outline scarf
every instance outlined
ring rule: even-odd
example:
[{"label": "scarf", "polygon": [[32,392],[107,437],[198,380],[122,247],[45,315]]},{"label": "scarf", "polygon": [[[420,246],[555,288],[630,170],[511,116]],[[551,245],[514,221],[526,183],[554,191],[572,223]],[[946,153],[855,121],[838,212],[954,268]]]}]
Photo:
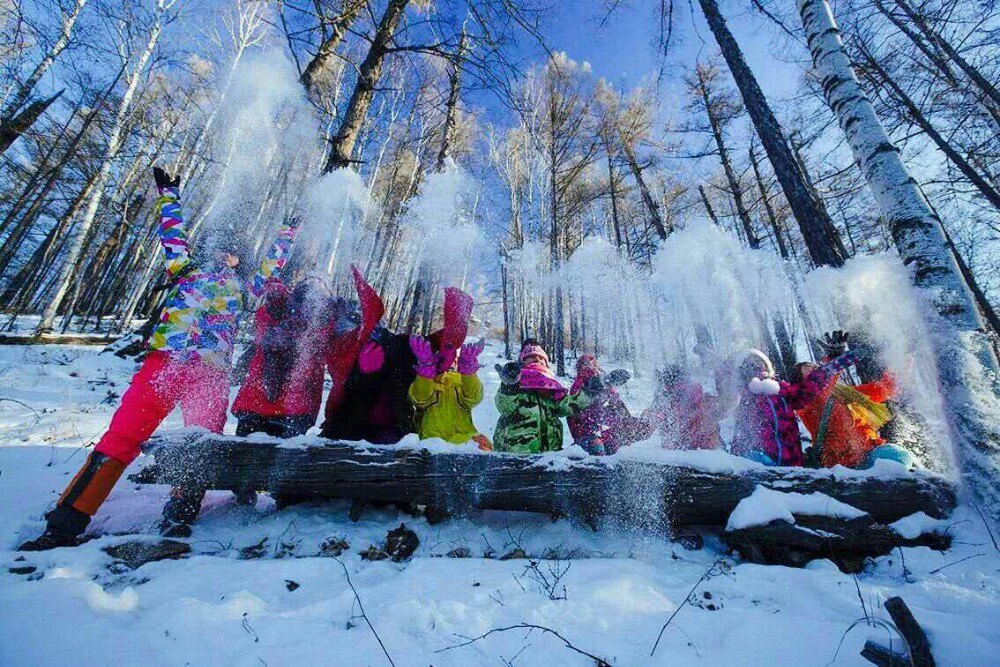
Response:
[{"label": "scarf", "polygon": [[538,392],[544,394],[548,394],[556,401],[561,401],[567,394],[566,388],[561,385],[549,367],[541,363],[527,365],[522,368],[518,385],[521,390]]},{"label": "scarf", "polygon": [[886,405],[876,402],[852,386],[841,383],[837,383],[834,387],[833,392],[834,399],[846,406],[854,418],[858,423],[869,427],[876,432],[893,418],[892,412]]}]

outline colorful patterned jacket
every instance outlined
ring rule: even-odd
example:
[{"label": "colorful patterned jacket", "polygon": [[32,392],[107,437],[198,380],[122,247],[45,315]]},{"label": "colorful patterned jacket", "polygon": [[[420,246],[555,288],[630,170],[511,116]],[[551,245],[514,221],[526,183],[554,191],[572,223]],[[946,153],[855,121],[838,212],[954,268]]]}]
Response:
[{"label": "colorful patterned jacket", "polygon": [[286,260],[296,229],[286,225],[281,227],[276,240],[249,284],[244,284],[235,270],[225,267],[191,267],[192,260],[176,187],[161,188],[158,201],[160,220],[158,232],[165,255],[167,276],[178,280],[166,297],[165,304],[160,321],[153,330],[148,346],[152,350],[195,353],[211,363],[223,366],[229,366],[240,315],[244,307],[244,290],[256,297],[261,295],[266,281],[277,276]]},{"label": "colorful patterned jacket", "polygon": [[858,358],[854,352],[848,352],[833,360],[816,368],[799,383],[780,382],[780,392],[773,395],[752,393],[749,388],[744,388],[735,414],[735,432],[731,450],[733,454],[748,456],[756,452],[764,453],[776,466],[803,466],[804,459],[796,412],[814,401],[835,374],[856,362]]}]

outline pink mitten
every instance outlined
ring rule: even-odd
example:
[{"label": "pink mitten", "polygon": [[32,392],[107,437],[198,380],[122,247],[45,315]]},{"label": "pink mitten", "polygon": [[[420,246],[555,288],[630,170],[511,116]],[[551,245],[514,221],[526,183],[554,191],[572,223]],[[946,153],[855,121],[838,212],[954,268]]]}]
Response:
[{"label": "pink mitten", "polygon": [[420,336],[414,335],[410,335],[410,346],[416,358],[417,362],[415,369],[419,376],[427,378],[434,378],[436,374],[436,363],[435,356],[429,341]]},{"label": "pink mitten", "polygon": [[458,361],[458,372],[462,375],[471,375],[476,373],[480,367],[478,359],[485,346],[485,339],[480,339],[477,343],[467,344],[462,346]]},{"label": "pink mitten", "polygon": [[385,360],[384,349],[376,343],[369,341],[360,351],[357,362],[360,371],[364,374],[368,374],[376,372],[381,369]]}]

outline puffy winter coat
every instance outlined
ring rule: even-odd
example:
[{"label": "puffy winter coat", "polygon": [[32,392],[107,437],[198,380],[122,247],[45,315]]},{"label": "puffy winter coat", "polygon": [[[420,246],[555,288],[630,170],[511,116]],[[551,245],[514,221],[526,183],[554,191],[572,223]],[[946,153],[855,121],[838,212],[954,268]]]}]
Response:
[{"label": "puffy winter coat", "polygon": [[[812,436],[814,447],[819,447],[821,465],[828,468],[838,464],[853,468],[863,467],[871,450],[884,443],[861,406],[853,406],[837,399],[834,392],[840,377],[839,373],[831,377],[816,398],[797,413]],[[891,375],[885,374],[880,380],[852,387],[875,403],[884,403],[895,395],[895,383]]]},{"label": "puffy winter coat", "polygon": [[[415,432],[413,406],[409,398],[408,391],[416,376],[414,368],[416,361],[410,348],[408,336],[379,330],[378,342],[384,353],[384,361],[381,367],[369,373],[363,373],[355,360],[348,366],[342,388],[338,390],[338,376],[344,372],[344,366],[330,366],[331,375],[334,379],[334,386],[326,406],[326,415],[321,434],[328,439],[362,440],[378,444],[395,444],[407,434]],[[334,391],[340,394],[335,401]]]},{"label": "puffy winter coat", "polygon": [[743,388],[735,416],[735,431],[732,447],[732,453],[743,456],[751,455],[755,452],[763,453],[777,465],[788,466],[803,466],[804,459],[795,409],[801,409],[815,400],[834,374],[855,362],[857,358],[851,351],[817,368],[801,381],[795,383],[779,382],[780,391],[774,395],[752,393],[748,386]]},{"label": "puffy winter coat", "polygon": [[[567,421],[573,440],[591,453],[602,454],[614,454],[620,448],[643,438],[648,429],[644,423],[633,416],[614,387],[606,386],[592,401],[588,406],[568,416]],[[598,375],[597,371],[591,368],[584,368],[579,371],[570,391],[572,395],[580,393],[587,380]]]},{"label": "puffy winter coat", "polygon": [[420,438],[439,438],[455,444],[464,444],[480,433],[473,423],[472,409],[483,400],[483,385],[476,375],[462,375],[452,370],[441,374],[432,379],[418,375],[409,388],[409,396],[416,409],[416,428]]},{"label": "puffy winter coat", "polygon": [[657,431],[661,437],[662,447],[670,449],[718,449],[721,444],[718,425],[719,413],[719,398],[705,393],[701,385],[695,382],[682,381],[659,387],[650,407],[643,413],[642,418],[648,425],[650,433]]},{"label": "puffy winter coat", "polygon": [[594,399],[584,393],[568,394],[558,401],[548,393],[522,389],[512,385],[502,385],[495,400],[500,416],[495,433],[493,446],[496,451],[523,453],[536,453],[562,450],[563,430],[561,419],[589,406]]},{"label": "puffy winter coat", "polygon": [[177,187],[160,188],[158,203],[160,214],[159,236],[166,258],[168,276],[178,280],[167,296],[160,321],[154,328],[148,344],[149,349],[171,352],[195,351],[206,360],[222,366],[229,365],[240,314],[244,306],[244,290],[248,290],[254,297],[261,294],[268,279],[276,277],[286,260],[291,243],[295,235],[295,228],[282,226],[274,243],[251,281],[246,285],[234,270],[224,266],[212,269],[192,268],[187,235],[182,215]]},{"label": "puffy winter coat", "polygon": [[299,333],[298,343],[295,347],[296,357],[292,362],[291,369],[275,400],[269,401],[264,381],[265,351],[261,343],[268,331],[278,323],[273,313],[281,311],[281,306],[288,298],[290,290],[282,283],[273,280],[265,289],[263,305],[256,312],[254,330],[256,345],[248,367],[247,375],[232,406],[232,413],[236,415],[251,414],[266,417],[310,417],[315,420],[322,401],[326,359],[334,339],[334,324],[330,321],[310,322],[305,331]]}]

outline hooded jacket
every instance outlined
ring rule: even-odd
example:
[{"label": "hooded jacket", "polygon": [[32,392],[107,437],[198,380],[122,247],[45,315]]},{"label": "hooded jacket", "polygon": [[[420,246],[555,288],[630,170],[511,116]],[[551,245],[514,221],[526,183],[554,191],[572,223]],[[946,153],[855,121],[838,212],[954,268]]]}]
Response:
[{"label": "hooded jacket", "polygon": [[199,356],[213,364],[228,368],[241,312],[244,307],[244,290],[256,297],[261,295],[268,279],[276,279],[287,258],[296,229],[284,224],[252,280],[244,283],[235,270],[224,266],[212,268],[192,267],[187,231],[184,224],[177,187],[159,188],[158,204],[160,220],[158,233],[166,258],[168,278],[176,278],[176,283],[167,295],[160,320],[154,328],[148,343],[149,349],[167,352],[197,352]]}]

